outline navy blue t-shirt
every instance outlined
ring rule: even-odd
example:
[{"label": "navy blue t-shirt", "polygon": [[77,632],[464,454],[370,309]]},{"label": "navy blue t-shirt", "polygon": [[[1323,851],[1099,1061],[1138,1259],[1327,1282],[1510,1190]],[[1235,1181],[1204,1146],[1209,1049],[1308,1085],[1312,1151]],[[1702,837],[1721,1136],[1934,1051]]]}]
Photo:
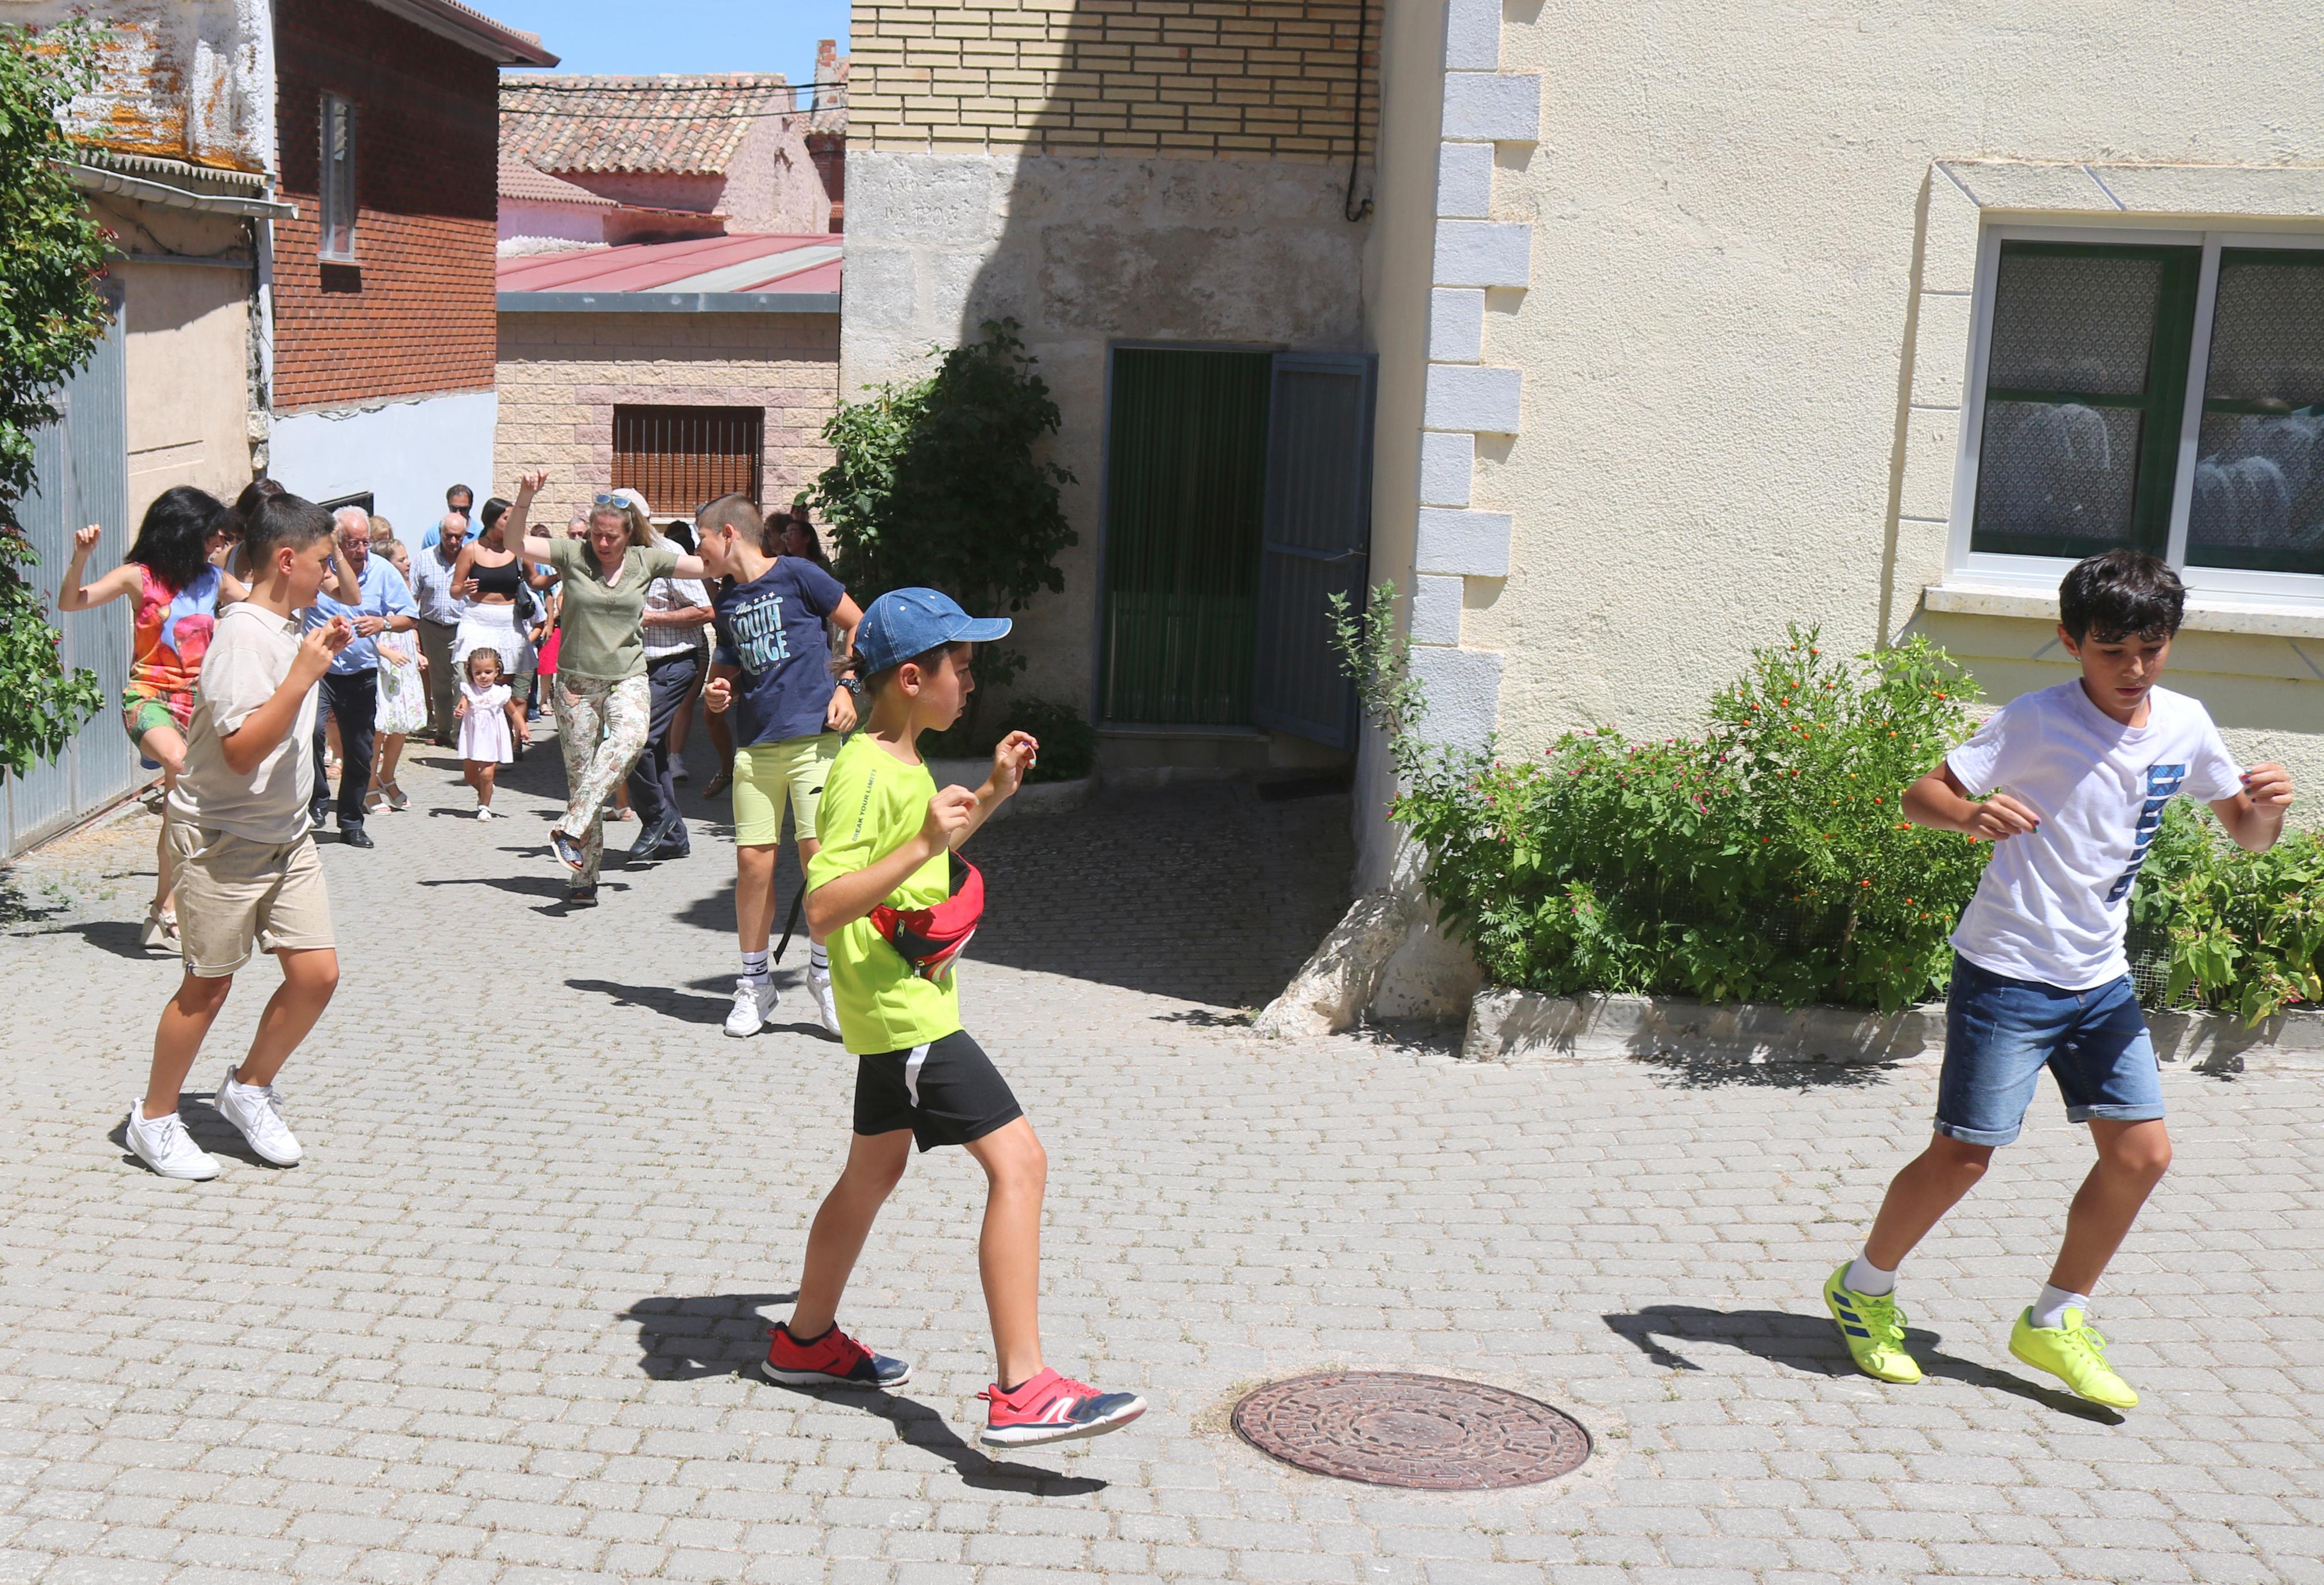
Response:
[{"label": "navy blue t-shirt", "polygon": [[846,595],[843,586],[814,561],[781,556],[764,575],[720,591],[713,599],[716,645],[713,662],[735,666],[733,740],[739,747],[822,733],[835,685],[828,671],[829,645],[824,622]]}]

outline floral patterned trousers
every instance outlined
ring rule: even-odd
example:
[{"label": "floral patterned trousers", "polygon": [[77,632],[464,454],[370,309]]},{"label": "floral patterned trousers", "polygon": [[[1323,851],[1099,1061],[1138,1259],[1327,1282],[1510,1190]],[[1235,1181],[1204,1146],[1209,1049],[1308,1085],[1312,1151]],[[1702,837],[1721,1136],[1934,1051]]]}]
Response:
[{"label": "floral patterned trousers", "polygon": [[578,883],[596,884],[604,849],[603,806],[639,758],[649,733],[651,690],[645,676],[610,683],[561,673],[556,677],[551,697],[568,783],[568,806],[554,828],[581,843],[586,861]]}]

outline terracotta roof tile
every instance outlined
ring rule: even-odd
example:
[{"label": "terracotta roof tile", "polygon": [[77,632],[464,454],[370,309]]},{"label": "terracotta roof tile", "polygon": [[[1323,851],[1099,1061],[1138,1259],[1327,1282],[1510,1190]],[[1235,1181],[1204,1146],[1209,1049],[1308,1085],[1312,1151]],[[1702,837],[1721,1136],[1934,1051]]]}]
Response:
[{"label": "terracotta roof tile", "polygon": [[527,75],[500,82],[501,149],[504,156],[545,171],[641,171],[714,175],[725,170],[751,126],[761,116],[795,112],[798,97],[782,73],[678,74],[642,76]]},{"label": "terracotta roof tile", "polygon": [[503,155],[498,165],[498,193],[501,198],[531,201],[566,203],[595,207],[617,207],[616,201],[543,172],[535,167]]}]

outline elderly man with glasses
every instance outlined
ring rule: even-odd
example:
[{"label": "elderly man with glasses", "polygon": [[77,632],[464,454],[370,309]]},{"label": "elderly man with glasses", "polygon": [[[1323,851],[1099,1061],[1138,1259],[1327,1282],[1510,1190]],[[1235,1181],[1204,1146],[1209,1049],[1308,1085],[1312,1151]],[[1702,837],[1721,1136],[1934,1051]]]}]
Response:
[{"label": "elderly man with glasses", "polygon": [[[337,799],[339,840],[346,845],[365,850],[375,845],[364,830],[364,798],[374,751],[378,659],[374,640],[383,631],[410,632],[416,626],[415,604],[404,580],[384,558],[370,555],[368,512],[349,505],[334,513],[334,528],[340,552],[355,580],[357,599],[352,604],[321,594],[305,615],[309,630],[327,623],[335,615],[347,618],[356,637],[341,650],[320,682],[329,715],[338,722],[343,755]],[[318,712],[313,740],[315,782],[309,810],[311,824],[319,830],[330,807],[325,720]]]}]

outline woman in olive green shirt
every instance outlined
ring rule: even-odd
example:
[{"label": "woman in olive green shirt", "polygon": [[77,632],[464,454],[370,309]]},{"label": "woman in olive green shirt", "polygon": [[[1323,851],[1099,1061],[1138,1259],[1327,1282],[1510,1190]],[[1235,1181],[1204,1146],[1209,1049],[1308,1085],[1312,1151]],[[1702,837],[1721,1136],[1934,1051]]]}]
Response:
[{"label": "woman in olive green shirt", "polygon": [[595,904],[603,851],[603,806],[639,758],[649,730],[650,698],[642,645],[642,610],[650,584],[658,576],[701,577],[700,560],[659,540],[644,514],[610,493],[596,496],[585,540],[554,539],[525,527],[530,503],[546,478],[545,471],[523,474],[503,529],[505,541],[519,544],[526,559],[550,567],[561,576],[560,637],[552,705],[568,779],[568,807],[549,833],[557,856],[576,873],[567,900],[583,906]]}]

